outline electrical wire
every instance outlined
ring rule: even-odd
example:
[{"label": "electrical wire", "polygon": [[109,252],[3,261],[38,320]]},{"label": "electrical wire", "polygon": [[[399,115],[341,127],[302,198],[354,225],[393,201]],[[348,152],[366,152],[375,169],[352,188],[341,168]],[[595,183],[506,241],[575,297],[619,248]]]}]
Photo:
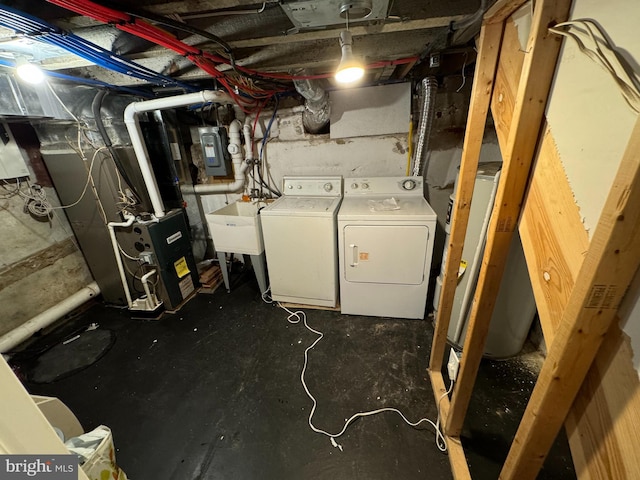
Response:
[{"label": "electrical wire", "polygon": [[[16,178],[16,185],[14,189],[5,194],[0,195],[0,199],[8,199],[13,197],[19,195],[20,191],[20,178]],[[12,184],[5,179],[2,179],[4,185],[0,185],[5,190],[7,190],[6,186]]]},{"label": "electrical wire", "polygon": [[[273,85],[271,89],[261,88],[249,80],[262,81],[266,79],[285,80],[330,78],[332,73],[317,75],[296,75],[262,72],[237,65],[232,49],[223,40],[209,32],[191,27],[167,18],[145,13],[127,12],[95,3],[90,0],[46,0],[51,3],[102,22],[109,23],[121,30],[176,52],[213,77],[229,94],[246,114],[259,109],[260,101],[282,91],[291,90],[290,86]],[[147,22],[145,17],[157,22],[211,39],[221,46],[228,58],[202,50],[179,40],[168,32]],[[409,57],[407,58],[373,63],[367,68],[378,68],[415,62],[419,57]],[[229,65],[240,78],[235,78],[222,69],[223,65]],[[130,13],[135,13],[138,17]]]},{"label": "electrical wire", "polygon": [[[276,94],[275,101],[274,110],[267,125],[267,127],[264,133],[260,148],[257,169],[258,178],[261,185],[265,187],[270,192],[278,196],[281,196],[281,192],[275,188],[272,187],[269,183],[265,181],[262,175],[262,170],[265,164],[265,160],[263,155],[265,147],[268,141],[273,123],[277,115],[279,100],[278,96]],[[263,196],[261,186],[261,197]]]},{"label": "electrical wire", "polygon": [[[87,179],[77,200],[67,205],[61,205],[58,207],[51,207],[51,210],[59,210],[74,207],[80,203],[84,197],[93,179],[92,174],[93,166],[99,153],[106,149],[108,147],[100,147],[94,152],[90,162],[89,167],[87,171]],[[106,214],[103,207],[102,211],[103,217],[106,222]]]},{"label": "electrical wire", "polygon": [[[571,21],[560,23],[548,29],[551,32],[569,38],[575,41],[580,52],[607,71],[618,87],[625,101],[636,114],[640,114],[640,82],[638,78],[638,72],[634,72],[633,68],[629,63],[614,47],[608,39],[606,32],[594,21],[587,19],[577,19]],[[586,46],[581,36],[586,36],[593,43],[593,47]],[[612,57],[619,68],[615,68],[605,53],[603,49]],[[594,30],[599,32],[601,39],[595,35]],[[619,76],[618,71],[624,72],[624,76]],[[580,31],[577,27],[582,27],[585,31]]]},{"label": "electrical wire", "polygon": [[[273,301],[269,294],[269,287],[266,291],[261,293],[262,300],[266,303],[275,305],[283,310],[288,314],[287,321],[291,324],[297,324],[302,323],[305,328],[318,336],[304,351],[304,361],[300,376],[300,380],[307,395],[313,404],[308,417],[308,425],[314,432],[322,434],[330,438],[332,445],[338,448],[342,451],[342,446],[336,442],[336,439],[343,435],[351,424],[359,418],[375,415],[386,412],[392,412],[397,414],[411,427],[416,428],[424,423],[431,425],[436,430],[436,435],[435,442],[438,449],[443,452],[447,452],[447,447],[445,438],[440,426],[440,415],[435,423],[429,419],[422,418],[412,423],[399,409],[388,407],[374,410],[355,413],[345,421],[342,429],[336,433],[331,433],[323,429],[316,427],[313,422],[313,416],[317,408],[317,401],[306,384],[305,375],[308,365],[310,351],[324,338],[324,334],[320,331],[311,327],[308,323],[307,317],[305,312],[301,310],[292,311],[280,303]],[[438,413],[440,408],[440,404],[443,398],[450,393],[453,387],[453,381],[451,381],[450,387],[439,399],[437,403]]]},{"label": "electrical wire", "polygon": [[[136,204],[140,204],[140,197],[127,173],[123,163],[117,152],[113,146],[103,121],[101,111],[103,102],[108,92],[104,90],[100,90],[95,96],[92,102],[91,108],[96,126],[105,146],[108,150],[113,161],[116,169],[118,181],[120,182],[120,176],[122,176],[130,190],[133,194]],[[122,193],[122,185],[120,184],[119,192]],[[125,198],[127,198],[123,195],[121,196]]]},{"label": "electrical wire", "polygon": [[227,63],[228,59],[206,52],[181,41],[166,31],[151,24],[146,21],[128,14],[122,11],[100,5],[89,0],[48,0],[49,2],[75,12],[106,23],[110,23],[120,30],[134,35],[166,48],[170,49],[183,56],[214,78],[228,93],[235,102],[244,112],[248,113],[256,107],[258,98],[266,93],[255,90],[245,88],[240,92],[241,85],[236,83],[228,76],[219,70],[218,66],[222,63]]},{"label": "electrical wire", "polygon": [[461,73],[462,75],[462,82],[460,86],[456,91],[456,93],[460,92],[465,85],[466,81],[465,73],[466,63],[468,58],[468,54],[465,50],[463,64]]}]

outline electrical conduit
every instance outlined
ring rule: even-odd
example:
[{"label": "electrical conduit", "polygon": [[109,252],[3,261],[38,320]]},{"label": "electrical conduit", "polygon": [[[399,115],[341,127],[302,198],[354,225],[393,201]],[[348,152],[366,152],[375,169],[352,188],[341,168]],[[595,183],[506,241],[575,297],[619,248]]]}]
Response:
[{"label": "electrical conduit", "polygon": [[32,318],[20,326],[0,337],[0,353],[4,353],[9,351],[32,336],[36,332],[48,326],[80,306],[90,299],[100,294],[100,288],[96,282],[93,282],[59,303]]}]

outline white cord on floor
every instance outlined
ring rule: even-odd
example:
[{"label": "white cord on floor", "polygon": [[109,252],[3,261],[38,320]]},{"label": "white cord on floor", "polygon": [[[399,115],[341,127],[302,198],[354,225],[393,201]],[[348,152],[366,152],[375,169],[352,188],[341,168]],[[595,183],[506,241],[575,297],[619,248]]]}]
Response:
[{"label": "white cord on floor", "polygon": [[[313,431],[329,437],[333,446],[339,448],[342,452],[342,446],[337,443],[335,439],[343,435],[350,424],[359,418],[374,415],[385,412],[393,412],[398,414],[409,426],[416,427],[423,423],[428,423],[436,430],[436,438],[435,442],[438,449],[443,452],[447,452],[447,447],[445,438],[440,427],[440,415],[435,423],[429,419],[423,418],[415,422],[409,421],[401,411],[395,408],[387,407],[375,410],[355,413],[349,419],[345,421],[343,428],[339,432],[334,434],[316,427],[313,423],[313,416],[317,407],[317,401],[310,391],[305,380],[305,375],[308,363],[309,353],[324,337],[323,333],[309,326],[305,312],[301,310],[292,311],[280,303],[275,301],[276,305],[288,313],[287,321],[292,324],[297,324],[301,322],[310,331],[319,336],[304,350],[304,362],[300,377],[301,382],[306,393],[313,403],[308,419],[308,424]],[[443,398],[451,392],[453,385],[453,381],[451,381],[450,387],[439,399],[437,405],[438,413],[440,408],[440,404]],[[274,303],[268,295],[269,289],[260,295],[265,303]]]}]

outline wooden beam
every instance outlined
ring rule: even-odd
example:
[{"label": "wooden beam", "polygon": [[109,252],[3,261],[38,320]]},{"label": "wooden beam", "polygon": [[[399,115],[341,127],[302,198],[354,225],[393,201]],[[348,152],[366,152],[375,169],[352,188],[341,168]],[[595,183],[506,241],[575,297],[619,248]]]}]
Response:
[{"label": "wooden beam", "polygon": [[540,0],[535,6],[531,32],[519,87],[506,151],[503,151],[503,167],[490,224],[488,237],[477,287],[472,306],[456,387],[453,394],[450,413],[445,430],[450,436],[458,436],[461,431],[475,381],[496,299],[513,234],[517,224],[549,92],[561,43],[549,30],[547,26],[567,20],[572,0]]},{"label": "wooden beam", "polygon": [[520,47],[517,28],[512,20],[508,19],[505,24],[499,63],[496,72],[495,84],[491,104],[491,110],[498,141],[501,151],[506,151],[510,129],[512,122],[519,82],[521,76],[525,53]]},{"label": "wooden beam", "polygon": [[484,23],[500,23],[504,21],[529,0],[497,0],[486,12],[484,16]]},{"label": "wooden beam", "polygon": [[633,364],[633,352],[628,335],[621,331],[618,325],[619,319],[615,318],[578,393],[565,422],[566,429],[569,440],[577,478],[582,479],[640,479],[640,463],[637,457],[637,449],[640,444],[640,384],[637,371]]},{"label": "wooden beam", "polygon": [[[552,133],[547,125],[542,136],[521,217],[519,227],[520,234],[536,301],[539,316],[547,346],[552,344],[559,323],[589,246],[589,239],[555,144]],[[633,364],[629,338],[618,328],[611,328],[583,384],[565,421],[565,425],[577,476],[581,479],[640,478],[640,463],[635,460],[634,446],[640,444],[640,383]],[[500,144],[504,148],[512,119],[513,105],[524,57],[517,39],[517,33],[512,21],[507,20],[492,102],[492,112]]]},{"label": "wooden beam", "polygon": [[[469,468],[460,438],[456,437],[449,437],[445,435],[445,437],[451,469],[455,480],[471,480]],[[445,423],[449,409],[449,399],[446,395],[447,390],[441,371],[429,371],[430,378],[441,425]]]},{"label": "wooden beam", "polygon": [[[404,22],[392,22],[379,25],[368,25],[350,26],[349,30],[358,43],[357,37],[370,35],[374,35],[421,30],[426,30],[436,28],[447,27],[453,22],[464,19],[466,15],[455,15],[451,16],[426,18],[411,20]],[[275,36],[263,37],[232,41],[228,42],[232,48],[247,48],[267,46],[279,44],[302,42],[308,42],[327,39],[334,39],[338,45],[339,32],[344,29],[342,25],[337,28],[332,28],[314,31],[302,32],[296,34]]]},{"label": "wooden beam", "polygon": [[520,222],[521,237],[542,328],[547,346],[552,344],[556,331],[589,245],[589,239],[582,223],[580,213],[560,159],[550,129],[545,125],[526,201]]},{"label": "wooden beam", "polygon": [[451,230],[442,289],[438,307],[429,367],[431,371],[437,372],[441,369],[457,282],[458,273],[467,226],[479,159],[494,82],[495,73],[503,30],[502,24],[484,25],[480,33],[478,58],[476,64],[469,111],[455,202],[452,214]]},{"label": "wooden beam", "polygon": [[591,242],[590,247],[577,279],[554,340],[544,364],[501,474],[501,479],[520,479],[535,478],[561,425],[565,418],[592,362],[612,322],[616,317],[617,308],[640,264],[640,120],[638,118]]}]

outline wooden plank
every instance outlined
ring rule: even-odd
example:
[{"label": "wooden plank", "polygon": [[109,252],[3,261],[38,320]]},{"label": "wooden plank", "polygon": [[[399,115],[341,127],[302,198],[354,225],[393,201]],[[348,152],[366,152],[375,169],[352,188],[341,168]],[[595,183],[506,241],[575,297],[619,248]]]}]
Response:
[{"label": "wooden plank", "polygon": [[554,340],[544,364],[501,474],[500,479],[522,479],[535,478],[565,418],[611,324],[615,320],[618,306],[640,263],[640,118],[636,124],[592,239],[590,247],[577,279]]},{"label": "wooden plank", "polygon": [[[635,445],[640,445],[640,383],[632,361],[632,353],[628,337],[616,327],[619,321],[615,320],[615,325],[607,335],[565,421],[565,425],[578,478],[582,480],[620,478],[640,478],[640,464],[635,457]],[[520,232],[541,322],[547,345],[551,345],[563,311],[567,303],[589,244],[589,240],[558,154],[551,131],[547,129],[543,137],[520,223]]]},{"label": "wooden plank", "polygon": [[483,262],[470,315],[469,324],[462,355],[457,384],[453,394],[450,413],[445,430],[451,437],[460,435],[482,355],[489,326],[513,234],[518,219],[542,120],[561,42],[548,32],[548,25],[564,21],[568,16],[572,0],[543,0],[536,3],[528,45],[506,150],[503,152],[503,167],[490,224]]},{"label": "wooden plank", "polygon": [[[547,345],[551,345],[559,322],[589,245],[588,236],[559,156],[551,131],[545,126],[519,226],[523,246],[541,323]],[[639,466],[633,448],[622,454],[628,446],[640,444],[640,431],[636,427],[640,422],[640,388],[636,372],[631,361],[632,355],[627,337],[617,328],[612,328],[607,336],[567,417],[565,424],[577,475],[581,479],[640,478]],[[504,81],[497,77],[492,107],[497,130],[501,124],[497,119],[495,104],[497,96],[504,93],[504,98],[515,95],[507,90],[514,80]],[[500,60],[523,54],[514,44],[506,45],[513,25],[508,20]],[[499,64],[498,75],[505,71]]]},{"label": "wooden plank", "polygon": [[545,126],[527,196],[520,222],[520,233],[542,328],[547,345],[551,345],[563,312],[589,245],[589,239],[582,223],[580,213],[558,154],[556,146],[548,126]]},{"label": "wooden plank", "polygon": [[429,368],[433,371],[439,372],[442,364],[456,287],[458,273],[467,226],[479,159],[493,87],[493,83],[503,29],[501,23],[488,26],[483,26],[480,33],[478,60],[476,64],[469,111],[464,142],[456,197],[452,214],[452,225],[449,241],[443,284],[438,307]]},{"label": "wooden plank", "polygon": [[492,115],[501,151],[506,151],[510,127],[512,122],[516,95],[524,61],[524,52],[519,48],[520,44],[517,29],[513,21],[509,19],[505,23],[503,40],[500,55],[500,60],[496,72],[495,84],[491,104]]},{"label": "wooden plank", "polygon": [[[612,328],[607,336],[567,417],[565,424],[577,475],[582,480],[621,478],[640,478],[639,463],[635,459],[634,445],[639,445],[640,388],[636,371],[633,366],[628,337],[617,328]],[[551,131],[545,126],[520,223],[520,233],[546,343],[552,345],[556,329],[583,261],[589,241],[557,150]],[[492,101],[492,112],[501,149],[505,147],[512,116],[515,94],[524,56],[519,44],[516,28],[511,20],[507,19]]]},{"label": "wooden plank", "polygon": [[529,0],[497,0],[485,13],[483,22],[487,23],[498,23],[504,21]]},{"label": "wooden plank", "polygon": [[640,442],[640,381],[632,361],[633,353],[628,336],[619,329],[617,317],[608,332],[567,418],[565,424],[570,443],[577,476],[581,480],[618,479],[633,479],[640,478],[640,463],[637,458],[637,448]]},{"label": "wooden plank", "polygon": [[[458,437],[449,437],[445,435],[445,439],[447,446],[449,459],[453,476],[457,480],[470,480],[471,478],[468,465],[462,444]],[[438,408],[441,425],[445,423],[449,409],[449,399],[447,396],[443,397],[447,391],[441,371],[429,371],[435,401]]]},{"label": "wooden plank", "polygon": [[429,373],[435,400],[438,407],[441,423],[445,423],[449,410],[449,398],[445,397],[440,402],[440,398],[445,394],[447,390],[442,373],[439,371],[430,370]]}]

